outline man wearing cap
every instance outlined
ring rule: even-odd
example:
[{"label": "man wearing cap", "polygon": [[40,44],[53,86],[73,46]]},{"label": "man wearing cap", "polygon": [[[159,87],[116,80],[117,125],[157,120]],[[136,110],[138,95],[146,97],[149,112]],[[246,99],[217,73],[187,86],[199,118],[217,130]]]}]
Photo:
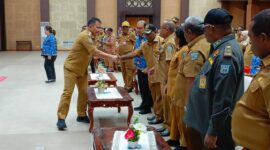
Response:
[{"label": "man wearing cap", "polygon": [[[166,20],[162,23],[160,31],[160,36],[164,39],[161,51],[160,50],[160,55],[164,55],[166,57],[160,57],[158,60],[157,72],[155,72],[159,74],[159,79],[161,83],[162,99],[162,109],[164,122],[163,123],[163,127],[158,129],[156,130],[161,133],[162,136],[169,136],[170,130],[170,121],[171,123],[170,114],[170,101],[171,103],[170,97],[167,96],[166,88],[168,77],[168,71],[171,59],[175,53],[176,49],[176,45],[174,39],[174,35],[175,27],[174,23],[170,20]],[[148,123],[152,124],[156,124],[155,122],[151,121]]]},{"label": "man wearing cap", "polygon": [[270,150],[270,77],[270,27],[270,9],[267,9],[260,12],[254,16],[250,25],[249,30],[249,35],[251,40],[252,46],[252,50],[254,54],[262,59],[262,66],[260,71],[254,78],[248,89],[236,105],[232,117],[232,132],[233,138],[237,144],[243,146],[247,150]]},{"label": "man wearing cap", "polygon": [[163,115],[161,111],[162,109],[162,103],[161,86],[161,82],[160,82],[158,73],[154,73],[155,69],[156,67],[157,69],[157,64],[160,57],[164,57],[165,56],[160,56],[160,51],[162,47],[163,38],[160,37],[156,35],[156,27],[152,24],[147,24],[145,28],[144,33],[147,39],[147,42],[143,43],[140,48],[131,53],[126,55],[120,56],[120,59],[123,60],[134,58],[135,56],[139,56],[143,55],[145,57],[147,65],[147,68],[143,70],[143,72],[148,74],[148,78],[149,86],[153,100],[153,106],[155,116],[150,119],[158,123],[162,123],[163,121]]},{"label": "man wearing cap", "polygon": [[[122,24],[122,34],[120,35],[118,40],[119,46],[117,49],[117,51],[120,56],[123,55],[130,53],[133,50],[135,42],[136,39],[134,34],[131,32],[129,32],[129,28],[130,26],[129,22],[125,21]],[[134,67],[133,60],[123,60],[125,61],[121,61],[122,74],[124,82],[124,88],[129,92],[131,92],[133,88],[133,77]]]},{"label": "man wearing cap", "polygon": [[65,61],[64,66],[64,88],[58,108],[57,114],[58,116],[57,126],[59,130],[63,130],[67,127],[65,122],[65,118],[66,118],[69,110],[71,98],[75,85],[76,85],[78,89],[77,112],[78,115],[77,120],[79,122],[89,123],[89,119],[86,114],[87,108],[87,90],[88,84],[87,80],[88,76],[88,65],[94,55],[100,56],[104,58],[109,58],[115,61],[117,60],[117,56],[107,54],[97,49],[95,40],[101,30],[101,20],[97,18],[93,17],[88,22],[88,28],[81,32],[78,36],[70,51],[68,56]]},{"label": "man wearing cap", "polygon": [[188,148],[192,150],[200,150],[204,148],[222,150],[234,150],[235,146],[231,134],[231,114],[236,102],[240,98],[243,93],[244,88],[243,81],[243,55],[240,47],[232,33],[231,23],[233,18],[225,9],[219,8],[211,9],[207,14],[204,20],[204,33],[207,40],[211,44],[210,55],[208,59],[202,67],[198,75],[196,76],[189,94],[189,100],[187,106],[184,120],[187,126],[186,133],[187,131],[187,138]]}]

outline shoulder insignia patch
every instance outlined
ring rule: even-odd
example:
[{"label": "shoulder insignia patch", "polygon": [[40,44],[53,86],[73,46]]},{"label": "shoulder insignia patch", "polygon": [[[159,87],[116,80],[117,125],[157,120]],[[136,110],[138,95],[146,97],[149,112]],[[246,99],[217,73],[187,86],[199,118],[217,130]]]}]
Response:
[{"label": "shoulder insignia patch", "polygon": [[230,45],[228,45],[225,47],[224,56],[225,57],[231,57],[232,55],[232,49]]},{"label": "shoulder insignia patch", "polygon": [[197,60],[199,55],[199,52],[191,52],[191,60]]},{"label": "shoulder insignia patch", "polygon": [[230,65],[221,64],[220,69],[220,73],[223,74],[228,74],[230,69]]},{"label": "shoulder insignia patch", "polygon": [[188,52],[183,52],[182,57],[183,58],[185,58],[187,53]]},{"label": "shoulder insignia patch", "polygon": [[213,57],[216,57],[219,53],[220,52],[217,48],[217,50],[215,50]]}]

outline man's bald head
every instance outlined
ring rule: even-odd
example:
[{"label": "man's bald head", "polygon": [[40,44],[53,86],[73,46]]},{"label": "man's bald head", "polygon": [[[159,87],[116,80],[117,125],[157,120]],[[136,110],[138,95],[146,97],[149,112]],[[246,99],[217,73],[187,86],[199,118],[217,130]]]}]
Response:
[{"label": "man's bald head", "polygon": [[162,23],[161,27],[160,34],[163,38],[166,38],[175,32],[175,25],[173,21],[171,20],[166,20]]}]

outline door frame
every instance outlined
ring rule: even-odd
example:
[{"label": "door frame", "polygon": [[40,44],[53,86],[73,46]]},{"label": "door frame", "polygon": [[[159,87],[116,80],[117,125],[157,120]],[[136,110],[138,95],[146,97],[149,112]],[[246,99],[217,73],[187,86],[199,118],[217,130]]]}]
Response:
[{"label": "door frame", "polygon": [[5,0],[1,0],[0,3],[0,51],[6,50],[6,37],[5,22]]},{"label": "door frame", "polygon": [[153,0],[151,8],[129,8],[125,7],[125,0],[117,0],[117,16],[118,14],[117,26],[120,27],[122,22],[125,21],[126,16],[151,16],[152,18],[152,23],[156,25],[159,29],[160,25],[160,19],[161,13],[160,15],[161,5],[161,0]]}]

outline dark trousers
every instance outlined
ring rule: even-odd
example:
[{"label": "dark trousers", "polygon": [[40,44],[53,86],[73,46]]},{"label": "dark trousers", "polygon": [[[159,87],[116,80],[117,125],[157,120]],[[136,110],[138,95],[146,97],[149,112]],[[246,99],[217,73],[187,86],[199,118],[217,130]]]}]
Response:
[{"label": "dark trousers", "polygon": [[220,132],[218,136],[217,145],[218,147],[214,149],[209,149],[204,147],[203,140],[204,142],[204,137],[201,133],[194,129],[189,127],[186,128],[187,141],[188,149],[191,150],[234,150],[235,148],[235,144],[232,138],[230,120],[232,118],[229,118],[229,122],[228,120],[225,124],[224,123],[225,129],[221,131]]},{"label": "dark trousers", "polygon": [[52,56],[52,57],[49,61],[48,56],[44,56],[45,59],[44,66],[46,73],[48,81],[49,80],[55,80],[56,78],[54,64],[55,61],[57,56]]},{"label": "dark trousers", "polygon": [[149,109],[153,106],[153,102],[151,94],[149,87],[148,80],[148,75],[144,73],[140,70],[138,68],[137,72],[138,78],[138,82],[141,95],[142,101],[141,105],[139,106],[144,109]]},{"label": "dark trousers", "polygon": [[95,66],[94,57],[93,57],[90,63],[91,71],[93,73],[95,73]]}]

